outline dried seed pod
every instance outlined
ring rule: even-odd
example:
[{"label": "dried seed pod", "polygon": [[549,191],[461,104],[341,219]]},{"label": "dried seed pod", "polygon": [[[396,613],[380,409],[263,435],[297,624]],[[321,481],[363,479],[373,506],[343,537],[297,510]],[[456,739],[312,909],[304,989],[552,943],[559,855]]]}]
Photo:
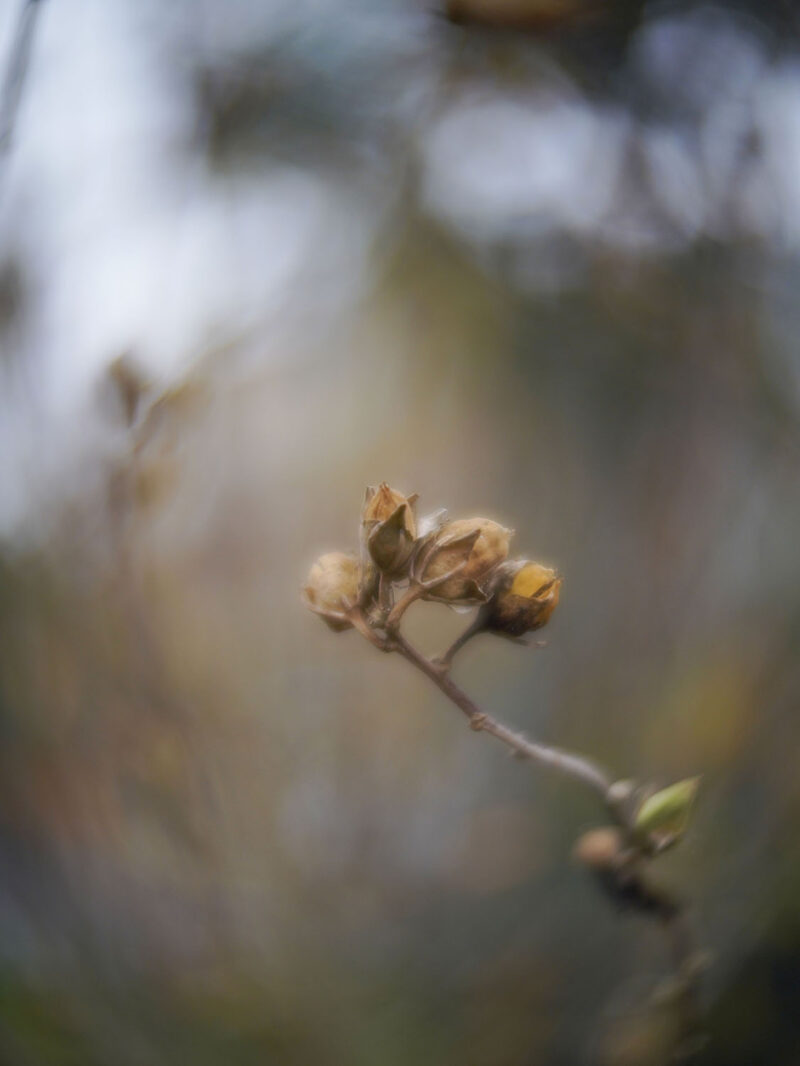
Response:
[{"label": "dried seed pod", "polygon": [[421,517],[418,522],[417,527],[418,538],[427,542],[431,535],[439,531],[447,521],[447,509],[441,508],[435,511]]},{"label": "dried seed pod", "polygon": [[362,520],[365,524],[386,521],[403,504],[408,504],[408,526],[409,532],[416,536],[415,523],[413,509],[419,494],[413,493],[407,496],[391,488],[386,482],[382,482],[377,488],[367,487],[364,505],[362,511]]},{"label": "dried seed pod", "polygon": [[362,514],[362,534],[370,556],[380,570],[393,577],[402,577],[407,570],[417,536],[414,508],[417,498],[416,494],[407,497],[391,488],[384,482],[376,489],[368,487]]},{"label": "dried seed pod", "polygon": [[453,605],[471,605],[485,602],[491,581],[497,569],[507,557],[512,532],[492,520],[483,517],[446,522],[421,547],[414,565],[414,578],[426,587],[425,598],[441,601]]},{"label": "dried seed pod", "polygon": [[500,571],[493,596],[487,608],[486,628],[494,632],[512,637],[517,637],[540,628],[548,622],[559,601],[562,580],[554,570],[535,562],[528,560],[505,565]]},{"label": "dried seed pod", "polygon": [[350,628],[352,624],[346,614],[358,599],[360,568],[357,560],[354,556],[339,552],[332,552],[323,555],[313,564],[304,590],[305,600],[308,607],[323,618],[332,629],[339,631]]},{"label": "dried seed pod", "polygon": [[621,833],[617,828],[609,826],[587,831],[580,836],[573,849],[573,857],[582,865],[595,872],[613,870],[618,867],[623,850],[623,842]]},{"label": "dried seed pod", "polygon": [[656,915],[665,920],[675,916],[681,905],[662,889],[649,881],[636,855],[626,848],[622,833],[615,827],[608,826],[584,832],[573,847],[573,857],[591,873],[616,906],[633,911]]}]

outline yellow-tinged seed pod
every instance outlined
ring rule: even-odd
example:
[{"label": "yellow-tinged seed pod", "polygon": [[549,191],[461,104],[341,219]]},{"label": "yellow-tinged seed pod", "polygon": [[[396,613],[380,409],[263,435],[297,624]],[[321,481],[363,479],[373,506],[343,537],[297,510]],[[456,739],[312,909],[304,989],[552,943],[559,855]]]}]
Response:
[{"label": "yellow-tinged seed pod", "polygon": [[491,602],[487,628],[495,632],[516,637],[540,628],[548,622],[559,601],[562,581],[555,570],[533,561],[525,561],[504,567]]},{"label": "yellow-tinged seed pod", "polygon": [[[507,558],[512,532],[493,520],[479,517],[452,521],[445,524],[436,532],[420,554],[419,562],[415,578],[431,588],[426,597],[457,605],[467,605],[485,602],[489,583],[497,569]],[[456,573],[437,584],[437,581],[455,569]]]},{"label": "yellow-tinged seed pod", "polygon": [[355,557],[342,552],[331,552],[321,556],[312,566],[304,590],[307,605],[322,617],[333,630],[340,631],[351,627],[351,623],[346,616],[346,612],[356,603],[358,597],[359,581],[359,564]]},{"label": "yellow-tinged seed pod", "polygon": [[526,562],[517,572],[511,584],[511,593],[525,598],[535,598],[540,592],[543,587],[553,583],[557,576],[556,572],[552,569],[535,562]]}]

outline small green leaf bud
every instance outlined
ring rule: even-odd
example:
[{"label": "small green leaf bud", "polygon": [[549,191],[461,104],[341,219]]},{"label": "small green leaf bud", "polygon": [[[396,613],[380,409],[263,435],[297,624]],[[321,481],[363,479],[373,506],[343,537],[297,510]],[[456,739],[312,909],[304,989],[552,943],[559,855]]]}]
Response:
[{"label": "small green leaf bud", "polygon": [[650,796],[642,803],[636,816],[635,825],[636,832],[645,837],[653,836],[677,840],[686,831],[699,787],[700,777],[695,777],[678,782]]}]

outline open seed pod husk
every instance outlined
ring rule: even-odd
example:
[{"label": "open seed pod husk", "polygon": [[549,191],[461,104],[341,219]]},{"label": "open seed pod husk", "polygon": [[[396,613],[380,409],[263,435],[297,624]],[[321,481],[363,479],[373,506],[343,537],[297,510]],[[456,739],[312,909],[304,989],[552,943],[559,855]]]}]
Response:
[{"label": "open seed pod husk", "polygon": [[432,533],[420,547],[414,562],[413,578],[426,588],[424,598],[447,603],[454,606],[466,606],[486,602],[494,573],[507,557],[512,532],[490,519],[478,517],[447,522]]},{"label": "open seed pod husk", "polygon": [[417,495],[404,496],[384,482],[377,489],[368,487],[362,512],[362,537],[369,555],[379,570],[394,578],[401,577],[407,573],[417,537],[415,510]]},{"label": "open seed pod husk", "polygon": [[486,629],[514,639],[543,627],[549,620],[559,601],[562,580],[555,570],[529,559],[505,564],[499,569],[492,597],[486,608]]}]

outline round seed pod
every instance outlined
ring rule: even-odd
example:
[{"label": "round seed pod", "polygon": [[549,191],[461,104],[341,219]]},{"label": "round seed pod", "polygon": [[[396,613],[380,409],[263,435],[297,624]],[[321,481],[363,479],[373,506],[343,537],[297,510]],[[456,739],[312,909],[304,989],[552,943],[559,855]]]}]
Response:
[{"label": "round seed pod", "polygon": [[362,535],[370,556],[378,568],[388,575],[396,578],[404,576],[408,569],[417,536],[417,529],[414,508],[417,497],[414,493],[408,497],[390,487],[385,481],[377,489],[368,488],[362,513]]},{"label": "round seed pod", "polygon": [[332,629],[339,631],[350,628],[352,624],[346,616],[348,610],[357,602],[359,585],[359,565],[356,557],[340,552],[332,552],[323,555],[312,565],[304,590],[306,605],[321,617]]},{"label": "round seed pod", "polygon": [[428,588],[424,598],[445,602],[454,605],[468,605],[486,602],[492,577],[507,557],[512,532],[493,520],[479,517],[446,522],[420,551],[414,577]]},{"label": "round seed pod", "polygon": [[508,564],[502,568],[488,610],[487,629],[511,637],[517,637],[540,628],[548,622],[559,601],[562,581],[556,571],[536,562],[526,560],[518,563]]}]

